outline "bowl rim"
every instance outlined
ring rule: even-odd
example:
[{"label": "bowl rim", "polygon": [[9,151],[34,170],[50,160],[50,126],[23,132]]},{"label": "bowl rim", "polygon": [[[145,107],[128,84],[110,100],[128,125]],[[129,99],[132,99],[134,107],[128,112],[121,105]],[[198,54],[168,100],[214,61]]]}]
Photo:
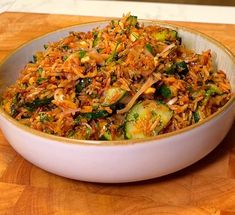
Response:
[{"label": "bowl rim", "polygon": [[[85,140],[75,139],[48,134],[44,132],[34,129],[22,124],[13,118],[4,111],[0,104],[0,115],[12,124],[20,129],[33,135],[39,136],[39,137],[59,142],[66,145],[70,144],[82,146],[126,146],[130,145],[143,143],[147,143],[151,141],[155,141],[172,137],[192,130],[212,121],[228,109],[235,101],[235,95],[233,92],[230,99],[222,108],[203,120],[202,121],[179,130],[157,136],[150,137],[139,139],[135,139],[113,140],[109,141],[101,140]],[[199,31],[192,29],[188,27],[181,26],[177,24],[171,24],[164,21],[159,20],[155,20],[139,19],[140,23],[145,23],[162,26],[174,29],[181,29],[188,32],[192,33],[204,38],[217,46],[225,52],[233,62],[235,65],[235,55],[224,45],[215,39]],[[87,26],[94,24],[105,24],[112,20],[117,20],[120,18],[111,19],[113,18],[107,18],[102,20],[96,21],[92,21],[79,24],[75,24],[54,30],[34,38],[23,43],[19,46],[13,51],[5,57],[3,59],[0,63],[0,69],[6,61],[12,57],[13,53],[14,54],[24,47],[34,42],[51,34],[65,30],[74,27]]]}]

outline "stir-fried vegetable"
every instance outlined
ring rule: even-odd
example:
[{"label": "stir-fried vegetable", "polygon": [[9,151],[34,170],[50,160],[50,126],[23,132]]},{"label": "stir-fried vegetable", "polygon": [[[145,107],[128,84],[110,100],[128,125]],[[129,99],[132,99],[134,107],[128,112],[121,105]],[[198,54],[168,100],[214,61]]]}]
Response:
[{"label": "stir-fried vegetable", "polygon": [[170,88],[163,84],[163,86],[162,84],[160,88],[159,89],[160,93],[163,97],[164,98],[168,99],[171,98],[172,94]]},{"label": "stir-fried vegetable", "polygon": [[153,33],[153,37],[158,41],[174,41],[178,38],[177,31],[169,29],[161,29],[160,31],[156,32]]},{"label": "stir-fried vegetable", "polygon": [[173,112],[169,109],[167,105],[151,100],[147,100],[136,104],[128,113],[126,117],[125,130],[125,137],[128,139],[135,139],[147,137],[157,135],[161,130],[167,126],[169,122],[173,115]]},{"label": "stir-fried vegetable", "polygon": [[112,87],[108,89],[104,92],[104,102],[101,104],[104,106],[110,106],[114,104],[119,101],[119,100],[123,98],[123,97],[126,93],[126,91],[120,88],[116,87]]},{"label": "stir-fried vegetable", "polygon": [[34,100],[34,101],[30,103],[30,102],[25,103],[25,107],[30,111],[32,112],[36,110],[37,108],[45,106],[51,104],[51,102],[53,99],[53,97],[49,98],[40,99],[38,98]]},{"label": "stir-fried vegetable", "polygon": [[117,51],[118,47],[120,44],[119,40],[116,44],[115,48],[112,53],[107,60],[107,63],[114,62],[112,61],[117,61],[118,59],[118,55]]},{"label": "stir-fried vegetable", "polygon": [[75,91],[77,96],[84,88],[85,88],[89,85],[90,85],[92,81],[93,80],[89,78],[85,78],[83,79],[79,79],[79,80],[75,86]]},{"label": "stir-fried vegetable", "polygon": [[80,114],[75,120],[76,125],[78,123],[79,123],[82,118],[84,118],[88,120],[102,118],[107,117],[109,115],[107,111],[105,110],[101,110],[99,111],[95,111],[93,112]]},{"label": "stir-fried vegetable", "polygon": [[195,112],[193,112],[193,116],[194,120],[195,123],[199,122],[200,118],[199,112],[197,111]]},{"label": "stir-fried vegetable", "polygon": [[138,24],[137,16],[133,16],[131,15],[127,18],[127,22],[129,25],[130,26],[136,27]]},{"label": "stir-fried vegetable", "polygon": [[182,78],[186,76],[188,74],[189,70],[187,65],[185,61],[180,61],[175,63],[169,68],[167,68],[166,73],[169,74],[176,74],[180,76]]}]

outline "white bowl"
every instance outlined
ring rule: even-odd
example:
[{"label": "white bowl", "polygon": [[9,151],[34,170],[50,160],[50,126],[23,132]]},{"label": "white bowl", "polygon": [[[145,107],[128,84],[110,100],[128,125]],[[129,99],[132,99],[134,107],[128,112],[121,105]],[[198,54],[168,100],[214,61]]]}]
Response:
[{"label": "white bowl", "polygon": [[[66,177],[79,180],[95,182],[104,182],[113,183],[138,181],[158,177],[174,172],[190,165],[202,158],[215,148],[222,140],[229,130],[234,120],[235,110],[234,93],[232,98],[221,110],[209,117],[204,121],[188,127],[179,131],[146,139],[134,140],[112,141],[91,141],[75,140],[46,134],[32,129],[21,124],[9,116],[0,108],[0,126],[5,136],[14,149],[26,159],[37,166],[50,172]],[[36,50],[43,50],[43,44],[52,41],[56,41],[65,36],[71,31],[87,31],[97,26],[104,26],[108,22],[95,22],[71,27],[56,31],[32,41],[21,47],[8,57],[3,63],[0,68],[0,93],[17,79],[19,72],[32,57]],[[146,25],[151,24],[157,24],[177,30],[182,38],[183,42],[187,47],[199,52],[204,50],[211,49],[217,67],[225,71],[232,86],[233,94],[235,90],[235,59],[232,53],[222,45],[214,40],[198,32],[184,28],[157,22],[149,22],[145,21]]]}]

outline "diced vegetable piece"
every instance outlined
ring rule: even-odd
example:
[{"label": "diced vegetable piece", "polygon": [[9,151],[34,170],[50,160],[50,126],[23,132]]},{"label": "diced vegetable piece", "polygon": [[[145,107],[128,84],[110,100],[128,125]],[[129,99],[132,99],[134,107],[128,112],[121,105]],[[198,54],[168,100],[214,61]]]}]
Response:
[{"label": "diced vegetable piece", "polygon": [[152,54],[153,55],[154,55],[154,51],[152,46],[150,44],[146,44],[145,46],[146,50]]},{"label": "diced vegetable piece", "polygon": [[153,100],[147,100],[149,101],[144,101],[136,104],[128,113],[126,117],[126,121],[124,130],[126,139],[135,139],[142,138],[150,136],[158,135],[158,134],[161,130],[167,126],[173,115],[173,113],[169,108],[168,106],[162,103],[159,103]]},{"label": "diced vegetable piece", "polygon": [[136,27],[138,23],[137,18],[137,16],[134,16],[130,15],[127,19],[127,21],[126,21],[129,25],[130,26]]},{"label": "diced vegetable piece", "polygon": [[205,97],[203,101],[203,104],[206,105],[206,104],[210,98],[210,97],[214,95],[218,95],[222,94],[221,90],[214,84],[210,84],[207,86],[208,88],[205,93]]},{"label": "diced vegetable piece", "polygon": [[26,108],[30,111],[32,112],[38,108],[38,107],[42,107],[50,104],[53,99],[53,97],[49,98],[40,99],[38,98],[33,101],[34,102],[28,103],[30,102],[25,103]]},{"label": "diced vegetable piece", "polygon": [[112,136],[110,132],[110,131],[107,130],[107,132],[106,130],[102,136],[101,135],[99,139],[102,140],[112,140]]},{"label": "diced vegetable piece", "polygon": [[177,40],[178,36],[178,35],[177,31],[169,29],[163,29],[161,30],[153,33],[153,37],[158,41],[173,41]]},{"label": "diced vegetable piece", "polygon": [[168,74],[173,74],[177,73],[181,78],[185,77],[189,71],[189,70],[185,61],[181,61],[179,62],[174,63],[170,68],[168,68],[165,72]]},{"label": "diced vegetable piece", "polygon": [[112,87],[108,89],[104,92],[104,98],[105,96],[104,102],[101,104],[104,106],[110,106],[116,103],[121,99],[123,98],[123,97],[126,93],[126,91],[118,87]]},{"label": "diced vegetable piece", "polygon": [[130,40],[133,42],[134,42],[139,38],[139,34],[136,32],[131,32],[130,36]]},{"label": "diced vegetable piece", "polygon": [[86,87],[91,84],[92,80],[91,78],[83,78],[85,79],[80,79],[75,86],[75,91],[77,96],[85,87]]},{"label": "diced vegetable piece", "polygon": [[167,99],[171,98],[172,94],[170,88],[163,84],[162,86],[161,84],[161,87],[159,89],[161,95],[166,99]]},{"label": "diced vegetable piece", "polygon": [[206,92],[206,96],[209,97],[216,94],[221,94],[222,93],[220,89],[214,84],[209,84],[208,87],[209,88]]},{"label": "diced vegetable piece", "polygon": [[197,112],[193,112],[194,123],[195,122],[196,123],[200,120],[200,116],[198,112],[196,111]]},{"label": "diced vegetable piece", "polygon": [[177,62],[176,64],[176,68],[179,75],[186,75],[189,71],[189,70],[185,61],[180,61],[182,62]]},{"label": "diced vegetable piece", "polygon": [[165,73],[170,74],[174,74],[174,66],[173,68],[174,63],[173,65],[170,61],[170,63],[166,63],[164,69],[163,69]]}]

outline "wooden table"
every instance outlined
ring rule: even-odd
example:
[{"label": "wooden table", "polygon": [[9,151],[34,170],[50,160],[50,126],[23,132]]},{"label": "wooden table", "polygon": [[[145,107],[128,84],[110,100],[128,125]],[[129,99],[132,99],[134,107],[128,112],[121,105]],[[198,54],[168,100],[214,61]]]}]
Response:
[{"label": "wooden table", "polygon": [[[202,160],[187,168],[171,175],[143,182],[124,184],[99,184],[83,182],[63,178],[47,172],[33,165],[25,160],[18,154],[14,150],[9,144],[0,132],[0,215],[5,214],[77,214],[86,215],[90,214],[103,215],[119,214],[124,215],[142,215],[161,214],[206,215],[212,214],[231,215],[235,213],[235,127],[234,126],[221,144],[215,150]],[[52,15],[17,13],[4,13],[0,15],[0,61],[9,53],[24,42],[43,34],[62,27],[94,20],[102,20],[102,18],[73,16]],[[205,33],[220,41],[235,53],[235,25],[225,25],[177,22],[177,24],[193,28]]]}]

